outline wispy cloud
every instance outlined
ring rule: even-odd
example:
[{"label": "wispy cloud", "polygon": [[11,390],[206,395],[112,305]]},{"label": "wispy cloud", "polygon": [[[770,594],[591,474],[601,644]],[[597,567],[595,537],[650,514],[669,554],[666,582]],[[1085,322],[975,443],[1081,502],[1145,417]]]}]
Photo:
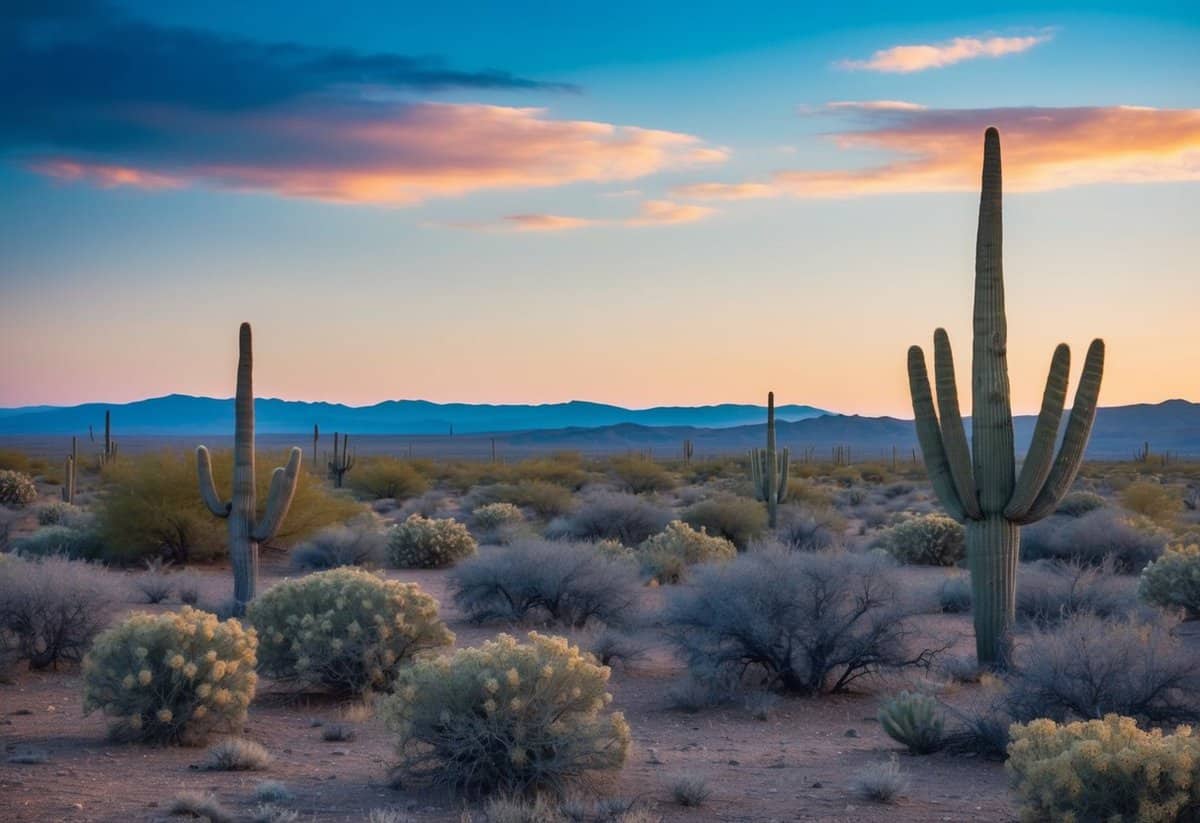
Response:
[{"label": "wispy cloud", "polygon": [[559,231],[579,228],[598,224],[595,220],[560,215],[531,213],[508,215],[503,218],[504,224],[516,231]]},{"label": "wispy cloud", "polygon": [[10,79],[0,100],[0,156],[57,179],[107,187],[124,186],[157,189],[196,185],[350,203],[410,204],[429,198],[497,188],[545,187],[580,182],[625,182],[659,171],[722,161],[727,154],[688,134],[581,120],[554,120],[541,108],[429,102],[428,95],[441,89],[569,91],[572,87],[496,71],[460,71],[431,58],[316,48],[290,43],[263,43],[196,30],[158,26],[135,20],[99,0],[60,0],[44,4],[24,2],[0,19],[0,76]]},{"label": "wispy cloud", "polygon": [[868,60],[844,60],[837,63],[838,68],[889,73],[908,73],[949,66],[964,61],[980,58],[994,58],[1023,52],[1051,39],[1051,32],[1036,35],[1005,37],[958,37],[948,41],[934,44],[911,44],[899,45],[874,52]]},{"label": "wispy cloud", "polygon": [[546,213],[527,213],[507,215],[496,221],[488,222],[460,222],[445,224],[449,227],[485,231],[556,232],[591,227],[643,227],[689,223],[704,219],[716,213],[714,208],[692,204],[683,204],[668,200],[648,200],[641,203],[637,215],[621,218],[587,218]]},{"label": "wispy cloud", "polygon": [[1136,184],[1200,180],[1200,109],[1161,109],[1126,106],[1109,107],[953,109],[874,107],[868,104],[853,107],[854,115],[866,124],[863,130],[836,133],[833,138],[840,148],[880,150],[897,155],[895,160],[878,165],[847,169],[778,171],[763,181],[702,183],[679,187],[672,192],[678,198],[732,200],[786,195],[806,198],[862,196],[893,193],[971,190],[978,186],[978,161],[983,130],[991,124],[1000,128],[1004,141],[1006,191],[1037,191],[1100,183]]}]

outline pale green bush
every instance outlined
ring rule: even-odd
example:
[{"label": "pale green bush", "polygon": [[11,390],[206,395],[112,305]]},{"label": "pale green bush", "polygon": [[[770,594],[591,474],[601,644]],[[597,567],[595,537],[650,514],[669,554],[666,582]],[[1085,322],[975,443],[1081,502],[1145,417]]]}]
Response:
[{"label": "pale green bush", "polygon": [[1140,597],[1147,602],[1164,608],[1182,609],[1190,617],[1200,616],[1200,545],[1169,546],[1160,557],[1146,566],[1140,576],[1138,593]]},{"label": "pale green bush", "polygon": [[215,615],[184,606],[179,612],[160,614],[136,613],[99,636],[84,661],[84,713],[101,709],[112,721],[110,732],[115,738],[159,742],[200,742],[212,731],[236,729],[243,721],[256,688],[256,635],[235,620],[219,621]]},{"label": "pale green bush", "polygon": [[878,713],[878,718],[883,729],[890,737],[904,745],[914,754],[929,754],[941,748],[944,743],[944,718],[937,700],[925,694],[904,691],[882,704]]},{"label": "pale green bush", "polygon": [[664,584],[681,582],[686,575],[688,567],[699,563],[722,562],[734,559],[738,553],[733,543],[722,537],[709,535],[704,527],[695,530],[682,521],[676,520],[668,524],[664,531],[644,541],[638,548],[636,554],[645,570],[655,580]]},{"label": "pale green bush", "polygon": [[893,527],[881,536],[879,545],[902,562],[922,565],[953,566],[965,559],[965,529],[960,523],[944,515],[930,514],[912,518]]},{"label": "pale green bush", "polygon": [[399,673],[394,695],[382,702],[381,714],[399,736],[397,776],[432,782],[470,793],[529,794],[545,790],[562,792],[569,783],[595,771],[619,769],[626,757],[631,737],[622,713],[605,711],[612,698],[605,690],[610,672],[561,638],[532,633],[524,644],[505,634],[476,648],[461,649],[451,656],[421,661]]},{"label": "pale green bush", "polygon": [[38,496],[36,485],[29,476],[20,472],[9,470],[0,470],[0,504],[16,507],[24,507],[35,501]]},{"label": "pale green bush", "polygon": [[436,601],[415,585],[386,580],[362,569],[344,567],[277,584],[251,603],[247,619],[258,630],[260,671],[275,679],[342,692],[388,689],[400,668],[421,652],[451,644],[455,638],[438,617]]},{"label": "pale green bush", "polygon": [[1022,821],[1138,821],[1142,823],[1169,823],[1193,819],[1200,802],[1200,782],[1196,778],[1196,765],[1200,760],[1200,740],[1184,725],[1173,734],[1139,729],[1134,719],[1111,714],[1102,719],[1060,725],[1046,718],[1013,727],[1007,769],[1020,802]]},{"label": "pale green bush", "polygon": [[466,526],[452,519],[430,519],[414,513],[402,523],[393,528],[389,536],[388,553],[390,563],[397,568],[438,568],[451,565],[476,553],[478,545]]}]

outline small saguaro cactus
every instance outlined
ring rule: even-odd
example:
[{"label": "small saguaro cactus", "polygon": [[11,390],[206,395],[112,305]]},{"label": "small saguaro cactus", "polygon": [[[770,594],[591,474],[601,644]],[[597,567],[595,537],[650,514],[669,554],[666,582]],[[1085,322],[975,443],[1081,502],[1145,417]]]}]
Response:
[{"label": "small saguaro cactus", "polygon": [[689,465],[694,455],[694,442],[690,439],[685,439],[683,442],[683,447],[682,451],[684,463]]},{"label": "small saguaro cactus", "polygon": [[314,469],[314,471],[318,463],[317,453],[319,440],[319,424],[314,423],[313,430],[313,445],[312,458]]},{"label": "small saguaro cactus", "polygon": [[768,511],[768,523],[773,529],[777,524],[777,511],[778,503],[786,499],[789,467],[789,450],[785,447],[780,454],[776,449],[774,402],[773,392],[768,392],[767,449],[753,449],[749,453],[751,478],[756,498],[766,502]]},{"label": "small saguaro cactus", "polygon": [[105,410],[104,443],[103,451],[99,455],[101,467],[102,466],[115,462],[117,455],[117,441],[111,437],[111,410]]},{"label": "small saguaro cactus", "polygon": [[236,616],[244,615],[247,604],[254,598],[257,586],[259,545],[274,538],[286,516],[297,487],[302,454],[300,448],[292,447],[286,468],[276,468],[272,475],[265,512],[260,519],[257,513],[255,475],[254,408],[251,326],[243,322],[239,334],[239,354],[236,383],[234,452],[232,499],[224,503],[219,496],[214,483],[209,452],[203,444],[197,447],[197,463],[200,494],[207,508],[216,516],[228,520],[230,558],[234,575],[234,594],[233,611]]},{"label": "small saguaro cactus", "polygon": [[937,404],[935,409],[923,350],[917,345],[908,350],[908,371],[918,438],[935,492],[949,515],[966,524],[967,556],[972,584],[977,656],[982,665],[1004,666],[1009,660],[1010,630],[1015,618],[1015,588],[1021,527],[1050,515],[1073,483],[1079,468],[1095,416],[1105,351],[1103,340],[1094,340],[1089,347],[1075,400],[1057,457],[1054,452],[1067,392],[1070,355],[1068,345],[1060,344],[1054,352],[1038,419],[1022,469],[1017,476],[1009,383],[1006,356],[1007,335],[1002,264],[1001,163],[999,134],[994,127],[986,130],[976,253],[972,379],[972,443],[968,446],[960,412],[950,342],[944,328],[934,334],[934,364]]},{"label": "small saguaro cactus", "polygon": [[334,481],[335,487],[339,488],[343,486],[344,475],[353,468],[356,462],[356,455],[349,452],[349,442],[350,438],[348,434],[342,437],[339,452],[339,433],[335,432],[333,438],[333,452],[332,457],[328,462],[329,475]]},{"label": "small saguaro cactus", "polygon": [[64,480],[61,492],[62,500],[69,504],[73,504],[75,498],[78,461],[78,439],[72,436],[71,453],[65,458],[64,469]]}]

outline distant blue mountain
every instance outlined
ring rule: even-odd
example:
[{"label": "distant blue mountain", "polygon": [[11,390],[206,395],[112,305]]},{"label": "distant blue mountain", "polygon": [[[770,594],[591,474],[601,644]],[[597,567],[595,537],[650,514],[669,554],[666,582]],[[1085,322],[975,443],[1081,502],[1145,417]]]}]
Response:
[{"label": "distant blue mountain", "polygon": [[[765,420],[765,407],[744,404],[636,409],[582,401],[537,405],[441,404],[418,400],[395,400],[364,407],[258,398],[255,405],[257,431],[261,434],[310,432],[314,423],[327,433],[339,431],[357,434],[447,434],[452,430],[457,434],[574,428],[593,428],[630,424],[658,427],[681,426],[720,428],[757,424]],[[226,434],[233,428],[233,399],[216,399],[176,394],[123,404],[92,403],[69,407],[34,407],[0,410],[0,434],[55,435],[86,434],[89,426],[101,430],[106,409],[112,411],[113,431],[119,435]],[[775,409],[780,421],[800,421],[828,413],[807,405],[786,405]]]}]

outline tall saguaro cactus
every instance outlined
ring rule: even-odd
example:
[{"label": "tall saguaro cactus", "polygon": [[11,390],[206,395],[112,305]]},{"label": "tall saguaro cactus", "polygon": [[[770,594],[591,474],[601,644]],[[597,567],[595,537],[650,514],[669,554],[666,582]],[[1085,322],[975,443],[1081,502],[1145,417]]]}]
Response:
[{"label": "tall saguaro cactus", "polygon": [[232,499],[224,503],[219,496],[214,483],[209,452],[203,445],[197,447],[197,463],[200,495],[208,508],[215,516],[228,520],[230,558],[234,574],[234,613],[239,616],[245,613],[246,605],[254,598],[257,586],[259,544],[272,539],[277,533],[289,509],[297,487],[301,460],[301,448],[293,447],[286,467],[275,468],[271,480],[265,512],[260,519],[257,513],[255,477],[254,411],[251,327],[247,322],[240,326],[235,408],[235,427]]},{"label": "tall saguaro cactus", "polygon": [[341,448],[339,452],[339,433],[335,432],[333,439],[333,454],[328,463],[329,474],[334,481],[335,488],[342,488],[345,474],[353,468],[356,462],[356,455],[350,453],[349,448],[350,435],[342,435]]},{"label": "tall saguaro cactus", "polygon": [[968,562],[972,583],[977,654],[980,664],[1003,665],[1008,662],[1009,634],[1015,615],[1015,583],[1021,527],[1052,514],[1077,475],[1094,419],[1102,375],[1105,350],[1103,340],[1094,340],[1089,347],[1075,400],[1057,457],[1054,452],[1067,393],[1070,359],[1069,347],[1061,343],[1054,352],[1034,435],[1019,476],[1016,470],[1012,416],[1006,356],[1007,335],[1002,264],[1001,169],[999,132],[993,127],[986,130],[977,241],[973,326],[972,399],[972,443],[968,446],[959,406],[950,342],[944,328],[934,334],[934,364],[937,405],[936,411],[922,348],[913,345],[908,352],[908,371],[918,437],[933,487],[948,513],[966,525]]},{"label": "tall saguaro cactus", "polygon": [[78,439],[72,436],[71,453],[65,458],[64,467],[64,481],[61,493],[63,502],[73,505],[75,497],[77,477],[78,459]]},{"label": "tall saguaro cactus", "polygon": [[767,444],[766,449],[754,449],[749,453],[751,478],[757,499],[765,501],[767,505],[769,527],[774,528],[777,524],[777,513],[778,503],[786,499],[789,467],[789,450],[785,447],[780,454],[776,449],[774,402],[773,392],[768,393]]}]

